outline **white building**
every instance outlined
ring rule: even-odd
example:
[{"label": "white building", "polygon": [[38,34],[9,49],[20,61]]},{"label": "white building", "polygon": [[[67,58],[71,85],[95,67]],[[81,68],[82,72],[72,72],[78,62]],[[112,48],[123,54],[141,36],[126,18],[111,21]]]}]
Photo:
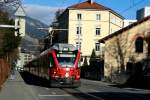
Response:
[{"label": "white building", "polygon": [[25,36],[25,32],[26,26],[25,28],[26,22],[25,17],[26,15],[24,9],[23,10],[22,6],[18,6],[20,7],[16,10],[15,15],[15,26],[19,26],[19,32],[20,36],[23,36],[21,37]]},{"label": "white building", "polygon": [[136,19],[139,20],[150,15],[150,7],[145,7],[140,9],[139,9],[136,14]]},{"label": "white building", "polygon": [[123,27],[125,27],[137,21],[138,20],[124,20],[124,24]]},{"label": "white building", "polygon": [[[19,33],[21,37],[24,37],[26,32],[25,29],[26,29],[25,25],[26,27],[26,21],[25,17],[26,15],[24,10],[21,5],[20,7],[19,5],[19,7],[16,11],[14,15],[15,15],[15,26],[19,26]],[[24,61],[24,55],[21,51],[21,47],[17,48],[19,49],[19,59],[17,60],[17,64],[16,65],[17,69],[23,69]],[[16,36],[18,33],[15,33]]]},{"label": "white building", "polygon": [[22,52],[20,53],[19,54],[19,59],[16,66],[16,69],[21,70],[22,70],[24,65],[36,57],[30,53]]}]

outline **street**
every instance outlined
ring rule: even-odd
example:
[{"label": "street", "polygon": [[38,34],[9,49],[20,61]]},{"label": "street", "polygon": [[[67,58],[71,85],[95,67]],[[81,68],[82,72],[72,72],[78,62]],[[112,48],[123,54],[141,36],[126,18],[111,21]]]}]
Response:
[{"label": "street", "polygon": [[100,83],[102,82],[94,83],[87,83],[87,81],[83,80],[82,79],[82,83],[81,87],[77,88],[51,88],[35,86],[32,86],[33,90],[37,92],[37,97],[38,95],[39,100],[72,100],[149,100],[150,96],[150,91],[147,90],[133,89],[130,88],[122,89],[114,87],[108,86],[108,84]]},{"label": "street", "polygon": [[[81,79],[82,85],[81,83],[81,87],[77,88],[50,88],[45,82],[47,81],[44,81],[39,78],[39,80],[33,77],[32,82],[30,80],[30,83],[26,81],[27,76],[22,75],[23,77],[23,79],[21,78],[19,72],[17,77],[16,75],[16,79],[10,79],[5,83],[3,88],[0,94],[0,100],[149,100],[150,98],[150,90],[139,89],[129,88],[122,88],[114,87],[110,84],[98,81],[93,81],[89,80]],[[41,84],[37,84],[38,81]],[[29,75],[28,78],[30,77]]]}]

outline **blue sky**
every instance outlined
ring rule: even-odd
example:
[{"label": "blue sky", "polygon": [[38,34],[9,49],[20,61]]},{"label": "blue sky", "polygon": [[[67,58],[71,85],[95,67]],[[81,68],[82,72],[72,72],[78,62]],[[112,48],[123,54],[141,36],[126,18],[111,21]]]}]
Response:
[{"label": "blue sky", "polygon": [[[28,16],[30,16],[39,20],[49,25],[54,18],[54,16],[55,12],[59,9],[62,9],[74,4],[86,1],[87,0],[22,0],[23,5]],[[127,19],[136,19],[136,12],[137,10],[146,6],[150,6],[150,0],[94,0],[94,1],[107,7],[112,9],[120,14]]]}]

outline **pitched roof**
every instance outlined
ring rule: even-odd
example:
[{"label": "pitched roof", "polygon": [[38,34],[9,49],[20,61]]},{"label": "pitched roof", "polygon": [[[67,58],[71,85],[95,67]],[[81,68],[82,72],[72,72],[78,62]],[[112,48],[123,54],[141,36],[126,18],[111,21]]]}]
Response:
[{"label": "pitched roof", "polygon": [[24,9],[23,10],[22,6],[19,6],[15,13],[15,16],[26,16]]},{"label": "pitched roof", "polygon": [[91,3],[90,1],[86,1],[86,2],[79,3],[71,6],[67,8],[70,9],[70,8],[73,9],[92,9],[105,10],[111,10],[109,8],[105,7],[102,5],[98,4],[95,2]]},{"label": "pitched roof", "polygon": [[90,3],[92,2],[89,0],[87,0],[87,1],[76,4],[68,7],[67,9],[87,9],[100,10],[100,11],[103,10],[107,10],[113,13],[123,19],[125,18],[113,10],[109,8],[95,2]]},{"label": "pitched roof", "polygon": [[130,24],[130,25],[115,32],[99,40],[99,42],[103,43],[107,40],[111,38],[124,32],[142,23],[148,20],[150,20],[150,16],[148,16],[132,24]]}]

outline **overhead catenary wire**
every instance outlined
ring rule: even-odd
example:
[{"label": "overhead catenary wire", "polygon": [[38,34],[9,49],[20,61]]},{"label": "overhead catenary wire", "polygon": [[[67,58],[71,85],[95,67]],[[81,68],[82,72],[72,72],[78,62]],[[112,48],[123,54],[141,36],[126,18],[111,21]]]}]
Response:
[{"label": "overhead catenary wire", "polygon": [[122,14],[128,11],[138,5],[144,2],[146,0],[141,0],[135,3],[134,0],[132,1],[134,2],[130,2],[133,4],[129,6],[131,7],[129,7],[124,10],[120,12]]}]

